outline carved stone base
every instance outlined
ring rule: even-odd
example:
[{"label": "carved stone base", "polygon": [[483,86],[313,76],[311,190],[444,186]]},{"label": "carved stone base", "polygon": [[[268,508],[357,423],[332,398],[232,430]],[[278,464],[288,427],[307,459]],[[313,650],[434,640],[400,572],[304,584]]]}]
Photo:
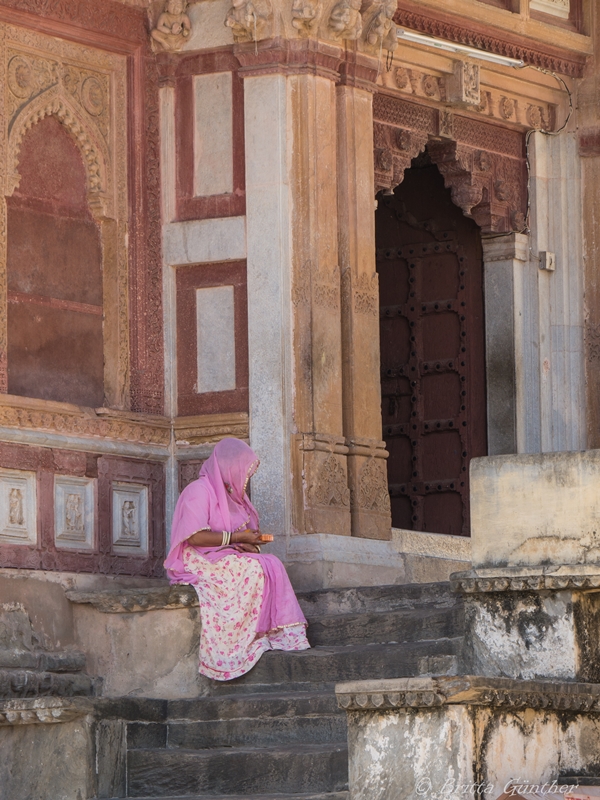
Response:
[{"label": "carved stone base", "polygon": [[364,538],[391,540],[391,520],[390,499],[387,480],[386,461],[381,457],[358,455],[348,455],[348,473],[351,499],[352,535]]},{"label": "carved stone base", "polygon": [[509,783],[545,786],[544,792],[524,796],[562,797],[566,790],[565,783],[578,783],[561,776],[595,774],[600,741],[599,690],[598,685],[530,681],[526,682],[468,676],[356,681],[338,685],[336,689],[339,705],[348,710],[350,791],[353,800],[414,800],[417,796],[434,800],[458,800],[463,797],[500,797]]},{"label": "carved stone base", "polygon": [[303,486],[302,495],[303,499],[302,522],[305,533],[326,533],[342,535],[350,535],[350,491],[348,487],[347,469],[345,453],[332,452],[331,448],[346,450],[343,445],[328,445],[315,437],[306,437],[301,447]]}]

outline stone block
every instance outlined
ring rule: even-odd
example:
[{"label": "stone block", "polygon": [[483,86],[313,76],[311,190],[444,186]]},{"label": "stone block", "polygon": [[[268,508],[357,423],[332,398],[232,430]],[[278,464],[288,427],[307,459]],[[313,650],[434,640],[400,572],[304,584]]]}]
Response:
[{"label": "stone block", "polygon": [[564,775],[595,775],[600,761],[600,721],[596,711],[600,702],[600,687],[596,685],[537,681],[518,682],[504,679],[467,676],[357,681],[338,685],[336,691],[340,706],[347,709],[351,800],[413,800],[419,796],[431,800],[473,800],[478,797],[498,798],[512,782],[546,784],[547,792]]},{"label": "stone block", "polygon": [[475,459],[471,462],[471,522],[473,567],[531,567],[561,565],[600,565],[600,451],[498,456]]}]

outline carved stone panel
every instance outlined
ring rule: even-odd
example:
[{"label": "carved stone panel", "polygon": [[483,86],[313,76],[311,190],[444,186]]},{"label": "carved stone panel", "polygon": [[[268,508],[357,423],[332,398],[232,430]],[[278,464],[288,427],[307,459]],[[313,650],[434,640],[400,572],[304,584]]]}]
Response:
[{"label": "carved stone panel", "polygon": [[95,479],[71,476],[55,476],[54,491],[55,515],[55,544],[57,548],[68,548],[80,550],[93,550],[95,546]]},{"label": "carved stone panel", "polygon": [[148,486],[125,483],[114,483],[112,487],[112,541],[114,553],[126,553],[132,555],[147,555],[148,549]]},{"label": "carved stone panel", "polygon": [[37,541],[36,484],[36,473],[32,472],[16,470],[0,470],[0,543],[7,544],[36,545]]}]

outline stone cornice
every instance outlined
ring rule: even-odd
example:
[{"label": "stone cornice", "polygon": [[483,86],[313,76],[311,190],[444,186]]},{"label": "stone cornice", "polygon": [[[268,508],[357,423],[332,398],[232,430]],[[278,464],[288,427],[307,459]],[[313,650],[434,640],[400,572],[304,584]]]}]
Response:
[{"label": "stone cornice", "polygon": [[234,45],[233,51],[241,66],[240,73],[244,76],[260,75],[272,73],[295,74],[309,73],[319,75],[337,81],[339,77],[339,67],[342,56],[342,48],[313,39],[288,39],[277,37],[271,39]]},{"label": "stone cornice", "polygon": [[64,403],[31,399],[9,395],[0,395],[0,427],[45,431],[49,431],[67,436],[78,436],[117,440],[149,445],[168,446],[171,437],[170,422],[167,418],[129,412],[86,408]]},{"label": "stone cornice", "polygon": [[231,436],[246,440],[249,436],[249,421],[247,412],[232,412],[228,413],[174,418],[173,425],[176,440],[178,445],[188,444],[192,445],[217,442],[225,436]]},{"label": "stone cornice", "polygon": [[564,590],[592,590],[600,588],[600,568],[596,567],[597,573],[576,573],[570,574],[561,572],[557,573],[517,574],[480,575],[473,571],[454,573],[451,577],[451,587],[453,591],[465,594],[513,592],[551,590],[555,591]]},{"label": "stone cornice", "polygon": [[398,7],[394,20],[399,26],[465,45],[482,49],[500,55],[524,60],[528,65],[539,67],[576,78],[582,77],[587,58],[586,54],[568,51],[558,47],[541,43],[515,33],[498,29],[495,33],[490,32],[490,26],[458,18],[437,9],[426,10],[421,6],[417,12],[411,0],[399,0]]},{"label": "stone cornice", "polygon": [[594,684],[541,681],[529,681],[473,676],[442,676],[438,677],[406,678],[374,681],[358,681],[336,685],[336,694],[339,706],[348,711],[382,711],[405,708],[431,708],[453,705],[485,706],[505,710],[509,709],[532,708],[550,711],[594,712],[600,714],[600,685]]},{"label": "stone cornice", "polygon": [[93,712],[93,705],[89,700],[82,698],[67,699],[55,698],[37,698],[35,699],[13,699],[0,702],[0,727],[16,725],[41,724],[52,724],[68,722],[89,714]]}]

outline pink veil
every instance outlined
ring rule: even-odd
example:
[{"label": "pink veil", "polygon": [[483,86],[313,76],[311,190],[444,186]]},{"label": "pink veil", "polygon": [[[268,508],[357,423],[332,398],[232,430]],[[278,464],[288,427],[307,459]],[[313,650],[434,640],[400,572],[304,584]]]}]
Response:
[{"label": "pink veil", "polygon": [[[187,486],[181,494],[176,506],[172,524],[171,545],[165,564],[171,582],[191,582],[192,576],[183,569],[183,549],[188,538],[196,532],[203,529],[233,532],[248,526],[257,530],[259,525],[258,514],[246,494],[248,481],[259,465],[259,461],[252,449],[242,441],[234,438],[225,438],[217,443],[211,455],[201,468],[198,479]],[[200,548],[203,552],[214,551],[215,548]]]}]

